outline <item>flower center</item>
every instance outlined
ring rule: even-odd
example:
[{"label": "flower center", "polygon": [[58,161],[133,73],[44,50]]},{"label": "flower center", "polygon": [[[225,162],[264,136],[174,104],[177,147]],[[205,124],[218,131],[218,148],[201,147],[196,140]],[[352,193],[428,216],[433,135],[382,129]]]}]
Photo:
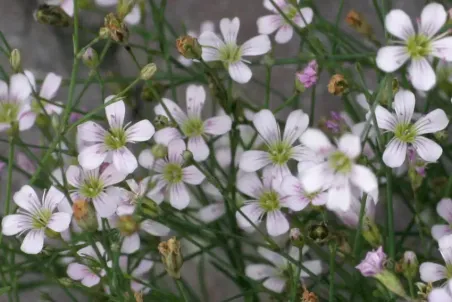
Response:
[{"label": "flower center", "polygon": [[352,167],[352,160],[344,153],[340,151],[335,151],[330,155],[329,160],[330,167],[336,172],[343,173],[347,173],[351,171]]},{"label": "flower center", "polygon": [[227,64],[231,64],[240,61],[242,56],[242,52],[241,48],[234,43],[226,43],[223,47],[219,49],[220,55],[220,60],[226,63]]},{"label": "flower center", "polygon": [[104,185],[102,181],[98,178],[87,178],[89,179],[85,179],[84,183],[81,187],[80,189],[80,193],[85,197],[90,198],[94,198],[98,196],[103,190],[104,189]]},{"label": "flower center", "polygon": [[280,165],[286,164],[293,154],[292,150],[292,146],[282,141],[269,146],[269,152],[271,161],[275,164]]},{"label": "flower center", "polygon": [[265,210],[267,212],[269,212],[280,209],[280,202],[279,195],[274,191],[268,191],[263,193],[260,197],[258,202],[259,202],[261,208]]},{"label": "flower center", "polygon": [[424,57],[430,54],[432,50],[430,40],[427,36],[420,34],[409,37],[406,44],[406,48],[408,52],[412,58],[419,58]]},{"label": "flower center", "polygon": [[204,125],[202,120],[198,118],[191,118],[184,122],[184,123],[181,127],[182,132],[188,137],[194,137],[202,135],[204,132]]},{"label": "flower center", "polygon": [[295,18],[298,13],[297,8],[292,5],[290,5],[287,10],[286,12],[286,16],[291,20]]},{"label": "flower center", "polygon": [[128,215],[126,216],[121,216],[119,217],[118,228],[123,235],[128,236],[133,235],[131,234],[136,233],[139,229],[138,225],[132,216]]},{"label": "flower center", "polygon": [[45,228],[47,225],[50,219],[51,219],[52,213],[50,210],[46,209],[40,209],[40,210],[36,212],[32,218],[32,225],[34,229],[38,229]]},{"label": "flower center", "polygon": [[14,102],[0,101],[0,123],[10,123],[17,120],[18,116],[19,110],[20,109],[18,104]]},{"label": "flower center", "polygon": [[417,135],[417,132],[413,124],[409,123],[408,124],[404,123],[399,123],[396,127],[394,131],[395,137],[396,137],[402,141],[408,143],[413,143]]},{"label": "flower center", "polygon": [[125,132],[123,128],[119,128],[115,129],[110,129],[110,130],[105,137],[105,143],[111,150],[115,150],[121,148],[125,146],[127,141]]},{"label": "flower center", "polygon": [[173,183],[172,184],[181,182],[183,177],[183,171],[181,165],[176,163],[168,163],[165,167],[163,171],[163,176],[165,180],[169,183]]}]

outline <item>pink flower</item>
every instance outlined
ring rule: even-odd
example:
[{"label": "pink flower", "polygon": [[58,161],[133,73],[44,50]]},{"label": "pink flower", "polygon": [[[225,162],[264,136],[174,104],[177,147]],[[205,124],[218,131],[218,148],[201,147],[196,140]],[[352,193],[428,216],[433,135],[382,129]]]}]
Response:
[{"label": "pink flower", "polygon": [[316,83],[318,78],[317,75],[318,67],[317,62],[314,60],[308,64],[308,66],[303,69],[303,71],[297,73],[296,75],[301,84],[303,84],[305,88],[308,88],[312,86]]},{"label": "pink flower", "polygon": [[372,277],[382,272],[384,268],[384,261],[385,263],[387,257],[383,250],[381,245],[377,250],[374,250],[370,252],[368,252],[364,260],[357,266],[355,267],[360,271],[363,276],[368,277]]}]

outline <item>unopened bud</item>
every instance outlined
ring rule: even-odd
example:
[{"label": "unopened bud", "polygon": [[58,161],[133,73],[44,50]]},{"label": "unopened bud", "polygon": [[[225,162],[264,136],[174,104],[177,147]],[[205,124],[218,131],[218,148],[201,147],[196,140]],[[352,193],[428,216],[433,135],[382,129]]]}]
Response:
[{"label": "unopened bud", "polygon": [[99,58],[97,53],[93,48],[89,47],[85,50],[85,51],[82,56],[83,63],[88,67],[92,69],[94,69],[98,66],[99,62]]},{"label": "unopened bud", "polygon": [[152,63],[148,64],[142,68],[140,74],[140,78],[145,81],[150,80],[156,72],[157,71],[157,67],[156,64]]},{"label": "unopened bud", "polygon": [[182,157],[186,163],[188,163],[192,161],[193,159],[193,153],[189,150],[184,150],[182,154]]},{"label": "unopened bud", "polygon": [[347,14],[346,19],[346,23],[358,32],[364,35],[369,37],[373,35],[373,30],[369,23],[366,21],[362,14],[359,13],[354,10],[352,10]]},{"label": "unopened bud", "polygon": [[98,221],[96,216],[96,212],[92,204],[82,199],[78,199],[80,200],[75,200],[72,207],[73,211],[73,215],[75,220],[80,228],[85,231],[93,232],[98,229]]},{"label": "unopened bud", "polygon": [[179,53],[184,57],[188,59],[200,59],[202,54],[202,49],[197,39],[191,36],[187,35],[186,36],[182,36],[177,39],[176,42],[176,46]]},{"label": "unopened bud", "polygon": [[[104,27],[108,29],[108,36],[114,41],[118,43],[125,44],[127,43],[129,34],[128,29],[123,21],[116,16],[115,14],[111,13],[105,17],[104,22]],[[104,31],[102,34],[105,35]]]},{"label": "unopened bud", "polygon": [[167,241],[159,243],[158,249],[160,253],[162,258],[162,262],[168,274],[169,275],[174,278],[179,279],[181,274],[180,273],[183,262],[183,259],[180,247],[180,242],[174,237]]},{"label": "unopened bud", "polygon": [[66,287],[70,287],[73,283],[73,282],[70,278],[62,277],[64,278],[59,278],[58,281],[62,286]]},{"label": "unopened bud", "polygon": [[167,116],[161,115],[157,115],[154,119],[154,123],[153,123],[156,129],[159,130],[168,127],[170,122]]},{"label": "unopened bud", "polygon": [[313,224],[309,226],[308,231],[308,235],[310,239],[319,244],[325,243],[327,240],[329,236],[329,231],[327,225],[323,222],[321,223]]},{"label": "unopened bud", "polygon": [[364,216],[362,232],[362,234],[366,241],[373,247],[377,247],[382,245],[382,237],[376,224],[373,220],[366,216]]},{"label": "unopened bud", "polygon": [[302,234],[299,228],[292,228],[290,231],[290,238],[292,245],[301,248],[304,246],[304,239]]},{"label": "unopened bud", "polygon": [[17,49],[13,49],[10,54],[9,62],[14,72],[17,73],[21,72],[22,69],[21,64],[21,55],[19,50]]},{"label": "unopened bud", "polygon": [[129,236],[135,233],[139,230],[139,226],[138,224],[131,215],[125,215],[123,216],[119,216],[118,220],[118,224],[117,226],[122,235],[127,236]]},{"label": "unopened bud", "polygon": [[405,292],[404,288],[399,279],[395,274],[388,270],[383,270],[382,272],[374,276],[377,280],[378,280],[390,291],[396,294],[401,297],[406,298],[407,298],[406,292]]},{"label": "unopened bud", "polygon": [[158,217],[160,213],[160,209],[156,202],[149,198],[145,197],[142,200],[142,204],[141,209],[143,213],[144,214],[150,217]]},{"label": "unopened bud", "polygon": [[152,146],[151,151],[155,158],[156,159],[158,159],[163,158],[167,156],[168,150],[167,146],[166,146],[162,144],[154,144],[156,145]]},{"label": "unopened bud", "polygon": [[60,6],[50,6],[46,4],[39,6],[34,15],[37,22],[43,24],[61,27],[68,27],[71,23],[71,19],[64,11]]},{"label": "unopened bud", "polygon": [[403,275],[409,280],[411,280],[415,278],[417,274],[419,266],[419,262],[418,262],[416,254],[412,251],[406,251],[404,254],[402,261],[402,267]]},{"label": "unopened bud", "polygon": [[340,96],[347,92],[348,90],[348,83],[343,75],[339,74],[334,74],[331,78],[328,85],[328,92],[336,96]]}]

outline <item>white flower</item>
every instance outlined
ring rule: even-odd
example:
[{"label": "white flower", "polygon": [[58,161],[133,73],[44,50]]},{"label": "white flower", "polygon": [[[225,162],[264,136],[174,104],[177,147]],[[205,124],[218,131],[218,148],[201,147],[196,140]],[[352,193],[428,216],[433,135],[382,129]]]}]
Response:
[{"label": "white flower", "polygon": [[[50,115],[53,113],[60,115],[64,109],[62,107],[46,102],[52,100],[56,95],[62,81],[62,77],[53,73],[48,73],[45,78],[42,84],[38,95],[47,114]],[[35,78],[32,72],[25,70],[24,72],[28,79],[30,83],[31,87],[33,91],[37,92],[37,88]],[[43,111],[39,104],[37,100],[33,100],[31,105],[33,110],[38,114]],[[58,104],[62,104],[59,101]]]},{"label": "white flower", "polygon": [[71,192],[71,198],[74,200],[82,199],[92,201],[97,213],[101,217],[108,217],[114,214],[121,199],[121,189],[112,185],[122,182],[125,178],[126,174],[116,170],[113,165],[108,165],[101,173],[98,168],[91,170],[85,170],[78,166],[71,165],[66,172],[66,177],[69,184],[75,188]]},{"label": "white flower", "polygon": [[233,20],[223,18],[220,22],[220,28],[224,41],[219,38],[214,32],[203,32],[199,38],[199,42],[202,47],[202,57],[205,62],[218,61],[222,61],[226,68],[227,68],[231,78],[238,83],[246,83],[252,78],[252,70],[244,63],[246,62],[242,57],[251,56],[256,56],[266,54],[271,48],[271,42],[267,35],[260,35],[250,39],[241,46],[237,45],[237,37],[240,25],[240,21],[236,16]]},{"label": "white flower", "polygon": [[25,185],[17,192],[13,196],[14,201],[20,208],[17,213],[5,216],[2,222],[2,233],[7,236],[11,236],[20,234],[27,233],[21,246],[21,250],[25,253],[30,254],[38,254],[43,248],[46,230],[48,230],[59,233],[63,232],[68,228],[71,221],[71,215],[63,212],[55,212],[59,203],[65,199],[64,194],[52,186],[48,191],[43,194],[42,200],[39,199],[32,187]]},{"label": "white flower", "polygon": [[396,41],[397,46],[386,46],[378,50],[376,60],[377,66],[382,70],[386,72],[392,72],[398,69],[407,61],[411,58],[411,62],[408,67],[408,71],[411,82],[416,89],[424,91],[430,90],[436,84],[436,75],[428,60],[431,55],[447,61],[452,61],[452,37],[444,37],[448,32],[435,36],[447,21],[447,13],[442,5],[437,3],[431,3],[424,7],[420,17],[418,34],[415,31],[408,15],[400,9],[391,10],[385,19],[385,26],[388,32],[397,38],[401,39],[401,41]]},{"label": "white flower", "polygon": [[[207,32],[214,32],[215,30],[215,26],[213,22],[211,21],[205,21],[201,23],[199,34],[195,31],[191,30],[189,30],[186,34],[192,37],[197,38],[200,36],[198,35]],[[193,60],[192,59],[188,59],[181,55],[179,55],[178,60],[181,64],[187,67],[191,66],[193,62]]]},{"label": "white flower", "polygon": [[[124,21],[129,24],[131,25],[135,25],[139,23],[141,19],[141,12],[139,4],[136,4],[129,13],[125,16]],[[96,4],[103,7],[113,6],[117,4],[119,0],[95,0]]]},{"label": "white flower", "polygon": [[337,147],[331,144],[331,143],[324,133],[316,129],[308,129],[302,136],[300,140],[306,146],[315,152],[317,156],[323,156],[324,160],[312,164],[302,175],[301,180],[304,187],[307,192],[315,192],[322,188],[328,189],[328,200],[326,205],[330,210],[339,209],[346,212],[349,209],[352,198],[352,184],[356,186],[365,192],[370,194],[377,203],[378,186],[377,178],[369,168],[355,163],[355,161],[361,153],[361,145],[359,137],[348,133],[344,134],[337,142]]},{"label": "white flower", "polygon": [[244,152],[240,159],[240,169],[249,172],[253,172],[270,165],[273,174],[281,177],[290,174],[287,164],[290,159],[294,159],[298,161],[302,160],[306,148],[300,145],[292,146],[301,136],[308,126],[309,122],[309,116],[300,109],[291,112],[287,120],[282,139],[278,123],[270,110],[265,109],[255,114],[253,121],[255,127],[266,144],[268,151],[263,151],[253,150]]},{"label": "white flower", "polygon": [[378,104],[375,112],[377,123],[380,129],[386,130],[394,133],[394,136],[386,147],[383,156],[383,160],[388,167],[400,167],[405,160],[408,146],[412,145],[419,156],[426,162],[434,162],[438,160],[442,153],[442,147],[430,139],[422,136],[422,135],[443,130],[447,127],[449,121],[445,113],[442,109],[436,109],[424,116],[420,118],[413,124],[411,121],[415,107],[415,98],[413,93],[409,91],[404,90],[398,92],[395,96],[394,105],[395,113],[391,114],[388,110]]},{"label": "white flower", "polygon": [[295,210],[299,209],[299,205],[286,199],[283,195],[280,189],[280,180],[273,178],[270,171],[266,170],[261,180],[256,173],[245,173],[237,179],[237,189],[244,194],[250,197],[240,209],[242,213],[236,211],[236,217],[238,224],[242,229],[249,230],[253,229],[253,224],[257,226],[262,220],[266,215],[266,226],[268,234],[272,236],[278,236],[286,233],[289,229],[289,222],[281,210],[283,207]]},{"label": "white flower", "polygon": [[[121,100],[104,107],[110,127],[109,131],[104,130],[104,128],[95,122],[89,121],[78,126],[78,134],[83,140],[94,144],[83,149],[79,154],[78,159],[82,167],[89,170],[98,168],[108,157],[111,157],[113,163],[117,170],[126,173],[132,173],[138,166],[137,160],[131,151],[126,147],[127,143],[132,143],[146,141],[150,139],[155,132],[154,126],[147,120],[142,120],[132,125],[128,124],[124,125],[125,109],[125,103]],[[105,104],[116,97],[112,95],[105,99]]]},{"label": "white flower", "polygon": [[[100,282],[101,278],[106,275],[105,269],[95,250],[92,246],[86,246],[78,251],[77,253],[88,265],[83,264],[79,263],[71,263],[67,269],[67,273],[70,278],[74,280],[81,281],[82,284],[87,287],[92,287],[96,285]],[[99,253],[102,257],[107,262],[107,266],[111,268],[112,261],[107,261],[107,257],[107,253],[100,242],[96,242],[96,247]]]},{"label": "white flower", "polygon": [[447,285],[444,286],[440,288],[435,288],[429,293],[428,298],[428,302],[452,302],[452,282],[448,282]]},{"label": "white flower", "polygon": [[59,6],[68,16],[72,17],[74,13],[74,0],[46,0],[46,4],[50,5]]},{"label": "white flower", "polygon": [[[137,266],[130,265],[128,256],[119,256],[119,266],[121,270],[125,273],[127,273],[135,279],[146,281],[145,275],[148,273],[153,266],[154,262],[150,260],[145,259],[141,259]],[[132,290],[137,293],[141,292],[145,294],[149,292],[150,288],[132,279],[131,284]]]},{"label": "white flower", "polygon": [[437,205],[436,209],[439,216],[443,218],[448,224],[438,224],[433,226],[431,230],[432,237],[437,241],[444,236],[452,234],[452,227],[451,229],[452,221],[452,199],[448,198],[444,198],[440,200],[440,201]]},{"label": "white flower", "polygon": [[134,179],[130,179],[126,180],[126,182],[130,190],[130,191],[123,189],[121,199],[116,212],[119,215],[125,215],[123,213],[133,213],[136,206],[141,200],[147,194],[149,190],[150,180],[150,176],[143,178],[138,184]]},{"label": "white flower", "polygon": [[[264,259],[273,265],[265,264],[251,264],[246,266],[245,272],[248,277],[254,280],[261,280],[265,279],[263,286],[271,291],[279,293],[283,292],[286,285],[287,281],[291,280],[290,274],[296,274],[298,271],[298,267],[287,259],[283,257],[279,254],[259,246],[257,251]],[[308,260],[301,263],[309,272],[309,273],[303,269],[300,270],[300,276],[294,276],[298,279],[303,279],[309,277],[310,273],[316,275],[321,274],[323,270],[321,260]],[[291,246],[289,252],[289,256],[293,258],[298,263],[300,256],[299,248]],[[306,253],[308,249],[303,249],[302,254]]]},{"label": "white flower", "polygon": [[153,170],[158,174],[152,177],[152,181],[156,183],[155,187],[152,188],[148,194],[152,195],[162,191],[168,195],[170,204],[176,209],[181,210],[187,207],[190,201],[189,193],[185,184],[200,185],[205,177],[194,165],[184,167],[184,161],[182,154],[186,149],[185,143],[180,139],[175,139],[168,144],[168,156],[164,159],[160,159],[156,160]]},{"label": "white flower", "polygon": [[19,130],[22,131],[30,129],[36,121],[36,114],[31,109],[30,102],[31,88],[26,76],[22,74],[15,74],[10,77],[10,83],[9,88],[7,83],[1,80],[0,81],[0,132],[11,128],[11,123],[18,123]]},{"label": "white flower", "polygon": [[[289,42],[293,36],[293,28],[277,10],[269,0],[264,0],[264,6],[275,14],[268,15],[258,18],[257,23],[259,33],[268,35],[277,31],[275,38],[276,43],[283,44]],[[290,20],[299,27],[303,28],[312,23],[313,17],[313,9],[306,7],[300,9],[284,0],[274,1],[278,6]]]},{"label": "white flower", "polygon": [[[177,104],[168,99],[161,100],[167,108],[170,114],[178,125],[182,133],[182,135],[178,129],[170,127],[164,128],[156,132],[154,139],[158,143],[166,145],[172,140],[180,138],[184,135],[188,138],[188,148],[193,154],[193,158],[197,161],[202,161],[208,158],[210,152],[208,147],[204,138],[207,135],[223,135],[231,130],[232,121],[230,117],[226,115],[221,115],[209,118],[203,122],[201,114],[206,98],[206,92],[202,86],[188,85],[186,92],[186,96],[187,114],[185,114]],[[169,116],[161,103],[153,109],[157,115]]]},{"label": "white flower", "polygon": [[421,280],[425,282],[434,282],[445,279],[449,279],[452,273],[452,235],[447,235],[440,238],[438,242],[439,246],[439,250],[445,262],[445,266],[438,264],[430,262],[425,262],[421,264],[419,269],[420,275]]}]

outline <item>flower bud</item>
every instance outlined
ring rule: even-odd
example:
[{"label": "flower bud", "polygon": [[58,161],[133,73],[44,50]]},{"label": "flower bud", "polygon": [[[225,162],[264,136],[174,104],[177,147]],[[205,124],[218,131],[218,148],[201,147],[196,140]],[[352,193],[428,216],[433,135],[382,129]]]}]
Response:
[{"label": "flower bud", "polygon": [[359,13],[354,10],[350,10],[346,17],[346,23],[358,32],[368,37],[373,36],[373,30],[369,23],[366,21],[362,14]]},{"label": "flower bud", "polygon": [[401,297],[406,298],[408,298],[404,289],[404,288],[399,279],[395,274],[388,270],[383,270],[381,273],[376,275],[375,278],[381,282],[388,290],[396,294]]},{"label": "flower bud", "polygon": [[[129,34],[128,29],[123,21],[118,18],[115,14],[111,13],[105,17],[104,22],[104,27],[108,29],[108,36],[114,41],[118,43],[125,44],[127,43]],[[99,34],[105,35],[105,32],[103,32]],[[106,31],[104,30],[100,29],[102,30],[101,31]]]},{"label": "flower bud", "polygon": [[305,89],[315,85],[318,79],[318,75],[317,74],[318,70],[318,66],[317,61],[313,60],[301,71],[296,73],[296,89],[302,93]]},{"label": "flower bud", "polygon": [[362,229],[362,234],[365,239],[372,247],[376,247],[381,246],[382,242],[382,237],[376,224],[373,220],[366,216],[364,216],[363,224]]},{"label": "flower bud", "polygon": [[191,36],[187,35],[186,36],[182,36],[177,39],[176,42],[176,47],[179,53],[184,57],[188,59],[201,59],[202,51],[202,49],[197,39]]},{"label": "flower bud", "polygon": [[39,6],[34,15],[36,21],[42,24],[50,25],[60,27],[68,27],[71,23],[71,19],[64,11],[61,7],[57,6],[50,6],[46,4]]},{"label": "flower bud", "polygon": [[185,163],[190,163],[193,159],[193,153],[189,150],[184,150],[182,154],[183,160],[184,158]]},{"label": "flower bud", "polygon": [[160,213],[160,209],[156,202],[155,203],[152,199],[145,197],[143,197],[142,200],[142,204],[141,209],[143,213],[144,214],[150,217],[158,217]]},{"label": "flower bud", "polygon": [[140,74],[140,78],[145,81],[150,80],[156,72],[157,71],[157,67],[156,64],[152,63],[148,64],[142,68]]},{"label": "flower bud", "polygon": [[336,96],[340,96],[347,92],[348,90],[348,83],[343,75],[339,74],[334,74],[331,78],[328,85],[328,92]]},{"label": "flower bud", "polygon": [[419,262],[418,262],[416,254],[412,251],[406,251],[404,254],[402,261],[402,267],[403,275],[409,280],[411,280],[415,278],[417,274],[419,266]]},{"label": "flower bud", "polygon": [[327,225],[323,222],[321,223],[314,224],[309,226],[308,230],[308,234],[309,238],[318,244],[322,244],[322,243],[326,242],[329,236],[329,231]]},{"label": "flower bud", "polygon": [[166,146],[162,144],[154,144],[156,145],[152,146],[151,151],[155,158],[156,159],[158,159],[166,157],[168,152],[167,146]]},{"label": "flower bud", "polygon": [[172,277],[178,279],[180,278],[180,272],[183,262],[182,254],[180,247],[180,242],[174,237],[167,241],[159,243],[158,249],[160,253],[162,258],[162,262],[168,274]]},{"label": "flower bud", "polygon": [[169,122],[170,122],[167,116],[161,115],[157,115],[154,119],[153,123],[155,127],[158,130],[162,130],[160,129],[166,128],[169,126]]},{"label": "flower bud", "polygon": [[85,201],[87,200],[79,199],[75,200],[72,206],[73,214],[75,220],[80,228],[85,231],[93,232],[98,229],[98,222],[95,210],[92,203]]},{"label": "flower bud", "polygon": [[291,229],[289,234],[292,245],[301,248],[304,246],[304,239],[302,234],[299,228],[293,228]]},{"label": "flower bud", "polygon": [[99,58],[97,53],[93,48],[89,47],[85,50],[85,51],[82,56],[83,63],[88,67],[91,69],[95,69],[98,66],[99,62]]},{"label": "flower bud", "polygon": [[64,278],[59,278],[58,281],[62,286],[66,287],[70,287],[73,283],[73,282],[70,278],[62,277]]},{"label": "flower bud", "polygon": [[19,50],[17,49],[13,49],[10,54],[9,62],[14,72],[17,73],[21,72],[22,69],[21,64],[21,55]]}]

